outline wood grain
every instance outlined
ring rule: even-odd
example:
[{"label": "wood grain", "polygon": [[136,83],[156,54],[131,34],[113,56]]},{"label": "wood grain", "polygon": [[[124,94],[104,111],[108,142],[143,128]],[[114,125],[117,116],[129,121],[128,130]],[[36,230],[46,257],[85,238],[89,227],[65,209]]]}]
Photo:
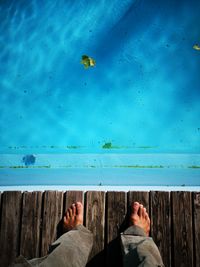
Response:
[{"label": "wood grain", "polygon": [[170,193],[168,192],[150,192],[150,196],[151,216],[151,235],[159,250],[161,254],[165,267],[170,267],[171,265],[171,218],[170,197]]},{"label": "wood grain", "polygon": [[42,233],[41,252],[41,256],[42,256],[46,255],[49,250],[49,246],[57,239],[58,235],[57,230],[58,232],[58,226],[62,218],[63,210],[63,192],[53,191],[46,191],[44,192],[43,201],[42,224]]},{"label": "wood grain", "polygon": [[105,265],[104,260],[104,256],[105,256],[103,251],[104,249],[105,235],[104,231],[105,221],[105,192],[95,191],[88,191],[86,194],[86,227],[92,232],[94,236],[94,240],[93,247],[90,257],[90,261],[92,258],[92,262],[90,262],[91,267],[92,266],[103,266]]},{"label": "wood grain", "polygon": [[1,218],[2,212],[1,201],[2,195],[0,191],[0,226],[1,224]]},{"label": "wood grain", "polygon": [[196,267],[200,266],[200,193],[194,192],[193,196],[194,214],[194,230],[193,234],[195,241],[195,265]]},{"label": "wood grain", "polygon": [[172,212],[173,234],[173,266],[177,266],[186,267],[193,266],[193,251],[192,218],[192,205],[191,192],[171,192],[172,204]]},{"label": "wood grain", "polygon": [[19,242],[20,228],[21,206],[21,198],[22,196],[20,191],[16,191],[10,192],[5,191],[2,196],[2,217],[1,221],[0,238],[0,242],[1,246],[0,251],[0,267],[7,267],[15,258],[19,253]]},{"label": "wood grain", "polygon": [[[171,194],[167,192],[127,192],[108,192],[90,191],[85,194],[85,224],[94,234],[94,247],[92,251],[88,265],[93,267],[102,266],[121,266],[120,257],[120,253],[117,238],[126,213],[126,209],[133,201],[137,201],[143,204],[150,212],[151,220],[152,236],[159,248],[166,267],[171,266],[178,266],[185,267],[192,266],[200,267],[200,192],[172,192]],[[57,237],[58,226],[63,214],[63,203],[65,208],[77,201],[84,202],[84,193],[81,191],[67,191],[63,200],[63,192],[52,191],[40,192],[24,192],[22,197],[22,192],[17,191],[13,192],[0,192],[0,205],[1,209],[0,232],[0,267],[7,267],[19,253],[23,254],[27,257],[36,257],[46,255],[50,245]],[[128,199],[126,204],[127,195]]]},{"label": "wood grain", "polygon": [[119,236],[121,228],[123,225],[125,218],[127,210],[127,200],[126,193],[124,192],[108,192],[107,194],[106,217],[106,221],[107,230],[106,228],[107,240],[107,260],[106,262],[108,267],[118,267],[122,266],[122,258],[121,253]]},{"label": "wood grain", "polygon": [[27,258],[39,257],[40,233],[41,214],[42,200],[42,192],[24,192],[23,195],[22,207],[21,236],[20,250],[20,254]]}]

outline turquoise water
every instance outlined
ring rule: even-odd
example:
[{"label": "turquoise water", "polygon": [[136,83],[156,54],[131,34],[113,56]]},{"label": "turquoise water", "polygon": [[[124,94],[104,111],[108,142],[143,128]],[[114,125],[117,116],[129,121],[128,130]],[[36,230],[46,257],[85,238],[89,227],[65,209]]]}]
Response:
[{"label": "turquoise water", "polygon": [[[112,159],[122,154],[129,155],[130,160],[119,162],[118,166],[111,164],[109,160],[105,165],[115,173],[118,167],[126,177],[118,182],[126,184],[134,184],[136,175],[133,169],[137,167],[141,173],[142,184],[146,182],[149,173],[152,178],[158,171],[160,179],[166,179],[164,183],[172,183],[170,177],[181,177],[183,172],[189,183],[200,184],[200,163],[199,159],[200,147],[200,77],[199,73],[200,61],[200,52],[192,47],[196,44],[200,44],[200,29],[199,24],[200,2],[196,0],[186,1],[171,0],[167,1],[144,0],[106,1],[65,1],[41,1],[37,0],[23,1],[10,1],[0,2],[0,41],[1,45],[0,58],[0,166],[0,183],[5,185],[7,177],[13,177],[13,184],[21,183],[19,176],[30,167],[31,171],[27,175],[32,178],[26,183],[38,183],[34,171],[48,168],[48,175],[54,177],[53,173],[59,165],[67,177],[71,175],[76,161],[71,164],[65,161],[62,165],[56,164],[61,154],[90,154],[92,161],[96,154],[107,155]],[[107,183],[118,183],[114,178],[104,178],[110,176],[105,166],[95,164],[97,174],[93,181],[97,184],[105,179]],[[159,169],[159,154],[164,155],[174,154],[179,163],[174,167],[173,162]],[[96,60],[96,66],[85,69],[80,62],[83,54]],[[56,155],[52,163],[44,166],[40,155],[45,155],[46,162],[52,155]],[[26,155],[34,155],[36,161],[29,164],[23,160]],[[144,155],[143,160],[138,164],[131,160],[134,154],[137,158],[140,154]],[[147,159],[150,153],[158,156],[150,166]],[[42,180],[41,183],[69,183],[63,178],[59,182]],[[89,178],[81,181],[73,176],[77,183],[92,183]],[[91,173],[89,165],[83,166],[85,173]],[[182,161],[182,154],[186,155],[188,161]],[[127,170],[129,165],[133,166],[131,173]],[[196,160],[191,162],[192,155],[196,155]],[[12,154],[17,155],[17,159],[13,160]],[[180,178],[179,184],[185,184]]]}]

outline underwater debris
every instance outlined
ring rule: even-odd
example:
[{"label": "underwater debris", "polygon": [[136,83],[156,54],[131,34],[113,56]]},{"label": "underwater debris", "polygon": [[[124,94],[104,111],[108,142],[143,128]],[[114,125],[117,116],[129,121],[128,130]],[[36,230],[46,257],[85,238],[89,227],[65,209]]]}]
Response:
[{"label": "underwater debris", "polygon": [[139,146],[136,148],[146,149],[150,149],[157,148],[157,146]]},{"label": "underwater debris", "polygon": [[144,169],[145,168],[149,168],[153,169],[154,168],[158,169],[161,168],[166,168],[164,166],[160,165],[115,165],[114,168],[139,168]]},{"label": "underwater debris", "polygon": [[102,147],[104,149],[109,149],[113,148],[112,143],[110,141],[109,143],[105,143]]},{"label": "underwater debris", "polygon": [[129,146],[120,146],[114,145],[110,142],[106,142],[108,143],[103,144],[101,148],[104,149],[129,149],[133,147]]},{"label": "underwater debris", "polygon": [[82,146],[78,146],[73,145],[65,147],[68,149],[78,149],[82,148]]},{"label": "underwater debris", "polygon": [[[7,168],[14,169],[25,169],[29,168],[33,169],[46,168],[51,168],[51,165],[39,166],[32,166],[28,165],[24,166],[19,165],[17,166],[10,166]],[[7,167],[2,167],[5,168]]]},{"label": "underwater debris", "polygon": [[193,46],[193,49],[200,51],[200,45],[196,44]]},{"label": "underwater debris", "polygon": [[85,69],[88,69],[90,67],[94,67],[96,65],[96,61],[92,58],[86,55],[82,55],[81,65],[82,64],[83,64]]},{"label": "underwater debris", "polygon": [[33,165],[35,163],[36,159],[37,158],[33,155],[27,155],[23,157],[22,160],[24,162],[25,166]]},{"label": "underwater debris", "polygon": [[200,166],[196,165],[191,165],[193,166],[188,166],[188,168],[196,169],[200,169]]}]

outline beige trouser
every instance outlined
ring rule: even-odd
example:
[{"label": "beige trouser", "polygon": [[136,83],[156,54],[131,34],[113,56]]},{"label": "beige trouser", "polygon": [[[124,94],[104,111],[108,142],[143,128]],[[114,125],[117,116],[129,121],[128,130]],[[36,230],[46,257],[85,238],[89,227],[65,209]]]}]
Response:
[{"label": "beige trouser", "polygon": [[[52,244],[52,252],[45,257],[27,260],[22,257],[17,258],[13,266],[14,267],[79,267],[83,267],[86,265],[93,243],[93,236],[91,232],[86,228],[81,225],[68,232],[63,235],[57,240]],[[125,232],[121,234],[121,244],[122,248],[123,258],[124,267],[153,267],[164,266],[159,252],[157,247],[151,237],[146,237],[144,231],[140,227],[134,226],[130,226]]]},{"label": "beige trouser", "polygon": [[159,251],[156,245],[151,237],[146,237],[145,232],[140,227],[136,226],[130,226],[125,232],[121,234],[121,244],[123,256],[123,263],[124,267],[159,267],[157,266],[163,267],[164,265]]}]

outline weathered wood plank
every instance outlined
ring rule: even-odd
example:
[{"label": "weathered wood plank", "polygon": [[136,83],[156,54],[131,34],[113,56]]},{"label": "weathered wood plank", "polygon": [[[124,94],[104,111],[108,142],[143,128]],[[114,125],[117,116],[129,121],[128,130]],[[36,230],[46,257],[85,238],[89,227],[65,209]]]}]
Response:
[{"label": "weathered wood plank", "polygon": [[120,244],[119,235],[124,222],[127,210],[127,200],[126,193],[124,192],[109,192],[108,191],[106,201],[107,199],[106,212],[106,223],[107,227],[106,231],[107,235],[107,260],[106,262],[108,267],[121,267],[122,265],[122,260]]},{"label": "weathered wood plank", "polygon": [[22,196],[21,192],[17,191],[9,192],[5,191],[2,196],[2,216],[0,234],[0,242],[1,246],[0,251],[0,267],[7,267],[15,258],[19,253],[19,240],[20,228],[21,206],[21,200]]},{"label": "weathered wood plank", "polygon": [[41,254],[41,256],[42,256],[46,255],[49,249],[49,247],[57,238],[58,232],[57,234],[58,229],[58,225],[62,218],[63,208],[63,192],[53,191],[46,191],[44,192],[43,201],[42,230]]},{"label": "weathered wood plank", "polygon": [[186,267],[193,266],[193,247],[192,224],[192,207],[191,192],[171,192],[172,206],[172,212],[173,234],[173,266],[177,266]]},{"label": "weathered wood plank", "polygon": [[150,192],[150,196],[151,216],[151,235],[159,250],[161,254],[165,267],[170,267],[171,265],[171,215],[170,202],[170,193],[168,192]]},{"label": "weathered wood plank", "polygon": [[195,265],[196,267],[200,266],[200,193],[194,192],[193,195],[194,214],[194,231],[193,233],[195,241]]},{"label": "weathered wood plank", "polygon": [[2,212],[1,211],[2,211],[1,202],[2,195],[0,191],[0,224],[1,226],[1,216]]},{"label": "weathered wood plank", "polygon": [[105,256],[103,251],[104,249],[105,235],[104,231],[105,221],[105,192],[95,191],[88,191],[86,194],[86,227],[93,233],[94,237],[94,242],[92,251],[90,256],[90,260],[91,260],[88,266],[105,266]]},{"label": "weathered wood plank", "polygon": [[21,237],[20,248],[20,254],[27,258],[39,257],[40,234],[40,232],[41,212],[42,204],[42,192],[24,192],[23,194],[22,207]]},{"label": "weathered wood plank", "polygon": [[[55,191],[48,191],[43,194],[43,205],[41,210],[42,192],[36,192],[31,193],[25,192],[22,197],[21,192],[0,192],[0,205],[1,209],[0,228],[0,267],[7,267],[19,253],[23,254],[27,257],[33,257],[46,254],[50,244],[56,239],[57,230],[57,226],[62,217],[63,205],[63,193]],[[200,193],[196,192],[192,194],[189,192],[171,192],[171,207],[170,204],[170,194],[167,192],[133,192],[128,192],[128,207],[134,201],[140,202],[149,210],[150,206],[152,236],[157,244],[162,256],[165,266],[192,266],[200,267]],[[86,199],[85,224],[94,234],[94,248],[92,252],[92,258],[88,266],[107,266],[120,266],[119,255],[119,247],[114,247],[117,243],[115,242],[118,235],[119,229],[126,212],[126,192],[108,192],[106,196],[107,201],[105,204],[105,192],[87,192]],[[65,209],[73,203],[77,201],[84,202],[84,195],[82,191],[67,191],[64,202]],[[42,212],[41,247],[41,253],[38,252],[39,247],[40,217]],[[107,245],[107,262],[105,263],[104,245]],[[170,230],[170,207],[172,214],[172,224]],[[170,245],[172,245],[172,256],[170,253]],[[171,235],[173,238],[170,244]],[[170,256],[172,261],[170,265]]]}]

